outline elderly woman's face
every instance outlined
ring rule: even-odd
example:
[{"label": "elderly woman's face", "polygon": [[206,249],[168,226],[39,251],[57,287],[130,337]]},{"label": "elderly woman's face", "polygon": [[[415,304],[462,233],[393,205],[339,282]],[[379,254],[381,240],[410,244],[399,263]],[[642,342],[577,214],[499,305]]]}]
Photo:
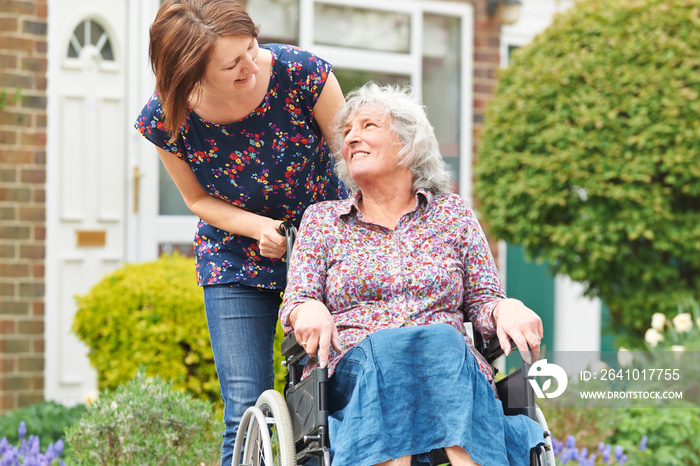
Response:
[{"label": "elderly woman's face", "polygon": [[388,117],[384,117],[379,111],[371,109],[363,109],[350,115],[343,126],[343,140],[342,155],[349,168],[351,177],[360,187],[371,181],[378,181],[383,177],[396,177],[399,173],[408,172],[407,168],[398,166],[397,154],[402,147],[396,134],[391,127]]}]

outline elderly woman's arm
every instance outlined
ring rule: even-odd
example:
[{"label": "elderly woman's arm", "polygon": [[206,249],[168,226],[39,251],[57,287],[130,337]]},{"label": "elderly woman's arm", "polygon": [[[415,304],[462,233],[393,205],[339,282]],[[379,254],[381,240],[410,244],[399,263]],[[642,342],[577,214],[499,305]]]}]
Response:
[{"label": "elderly woman's arm", "polygon": [[507,355],[512,351],[511,338],[520,351],[525,362],[531,362],[530,350],[536,360],[539,355],[540,341],[543,331],[540,317],[518,300],[506,298],[485,236],[478,221],[470,211],[467,216],[469,223],[467,244],[464,304],[468,318],[487,341],[495,335],[499,338],[501,347]]},{"label": "elderly woman's arm", "polygon": [[340,346],[337,329],[332,316],[325,304],[325,290],[328,265],[326,247],[323,208],[320,204],[308,208],[303,217],[292,254],[291,267],[280,313],[280,321],[285,334],[295,333],[296,338],[310,356],[317,357],[322,368],[328,364],[330,346],[340,352]]}]

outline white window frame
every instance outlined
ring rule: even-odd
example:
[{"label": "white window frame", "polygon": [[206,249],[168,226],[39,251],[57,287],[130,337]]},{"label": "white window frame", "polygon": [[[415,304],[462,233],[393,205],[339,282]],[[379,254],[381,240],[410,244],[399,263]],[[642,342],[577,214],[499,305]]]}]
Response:
[{"label": "white window frame", "polygon": [[[423,79],[422,70],[423,14],[437,14],[459,18],[461,27],[460,109],[459,163],[459,195],[472,203],[473,121],[473,63],[474,17],[473,5],[434,1],[409,0],[299,0],[299,44],[301,48],[314,52],[339,68],[404,74],[410,77],[411,85],[416,89],[422,89]],[[318,44],[314,41],[314,11],[317,3],[411,14],[411,40],[409,53],[395,53],[371,51]]]}]

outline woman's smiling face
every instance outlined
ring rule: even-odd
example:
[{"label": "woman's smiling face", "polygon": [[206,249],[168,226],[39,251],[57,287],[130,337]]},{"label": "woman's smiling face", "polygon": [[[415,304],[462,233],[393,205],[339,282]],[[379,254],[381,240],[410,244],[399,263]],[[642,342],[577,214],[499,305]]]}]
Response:
[{"label": "woman's smiling face", "polygon": [[367,108],[350,115],[343,126],[343,140],[342,155],[349,169],[351,177],[361,188],[367,183],[379,181],[383,178],[390,179],[411,172],[405,167],[398,166],[397,154],[403,148],[397,135],[391,126],[389,118],[377,109]]},{"label": "woman's smiling face", "polygon": [[258,43],[254,37],[245,35],[221,36],[216,40],[213,51],[208,63],[202,85],[217,94],[224,94],[232,92],[245,92],[254,89],[259,68],[255,61],[259,53]]}]

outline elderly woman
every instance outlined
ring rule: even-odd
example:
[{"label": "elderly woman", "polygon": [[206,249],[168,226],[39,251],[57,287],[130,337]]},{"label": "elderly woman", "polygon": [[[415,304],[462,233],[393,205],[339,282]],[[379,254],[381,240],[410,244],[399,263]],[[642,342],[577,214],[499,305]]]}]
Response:
[{"label": "elderly woman", "polygon": [[411,459],[430,461],[429,452],[444,447],[453,465],[529,465],[529,450],[544,441],[541,426],[523,416],[504,416],[492,386],[493,369],[475,350],[462,322],[467,318],[487,340],[498,334],[506,353],[510,353],[509,337],[525,355],[529,347],[538,353],[543,328],[539,317],[519,301],[505,298],[485,236],[474,214],[464,200],[450,192],[452,181],[439,152],[437,141],[422,106],[414,101],[409,90],[370,84],[351,93],[337,117],[340,153],[336,157],[336,171],[355,194],[348,200],[322,202],[308,207],[302,220],[280,316],[286,334],[294,331],[298,340],[320,366],[329,366],[331,415],[329,422],[333,465],[411,464]]}]

